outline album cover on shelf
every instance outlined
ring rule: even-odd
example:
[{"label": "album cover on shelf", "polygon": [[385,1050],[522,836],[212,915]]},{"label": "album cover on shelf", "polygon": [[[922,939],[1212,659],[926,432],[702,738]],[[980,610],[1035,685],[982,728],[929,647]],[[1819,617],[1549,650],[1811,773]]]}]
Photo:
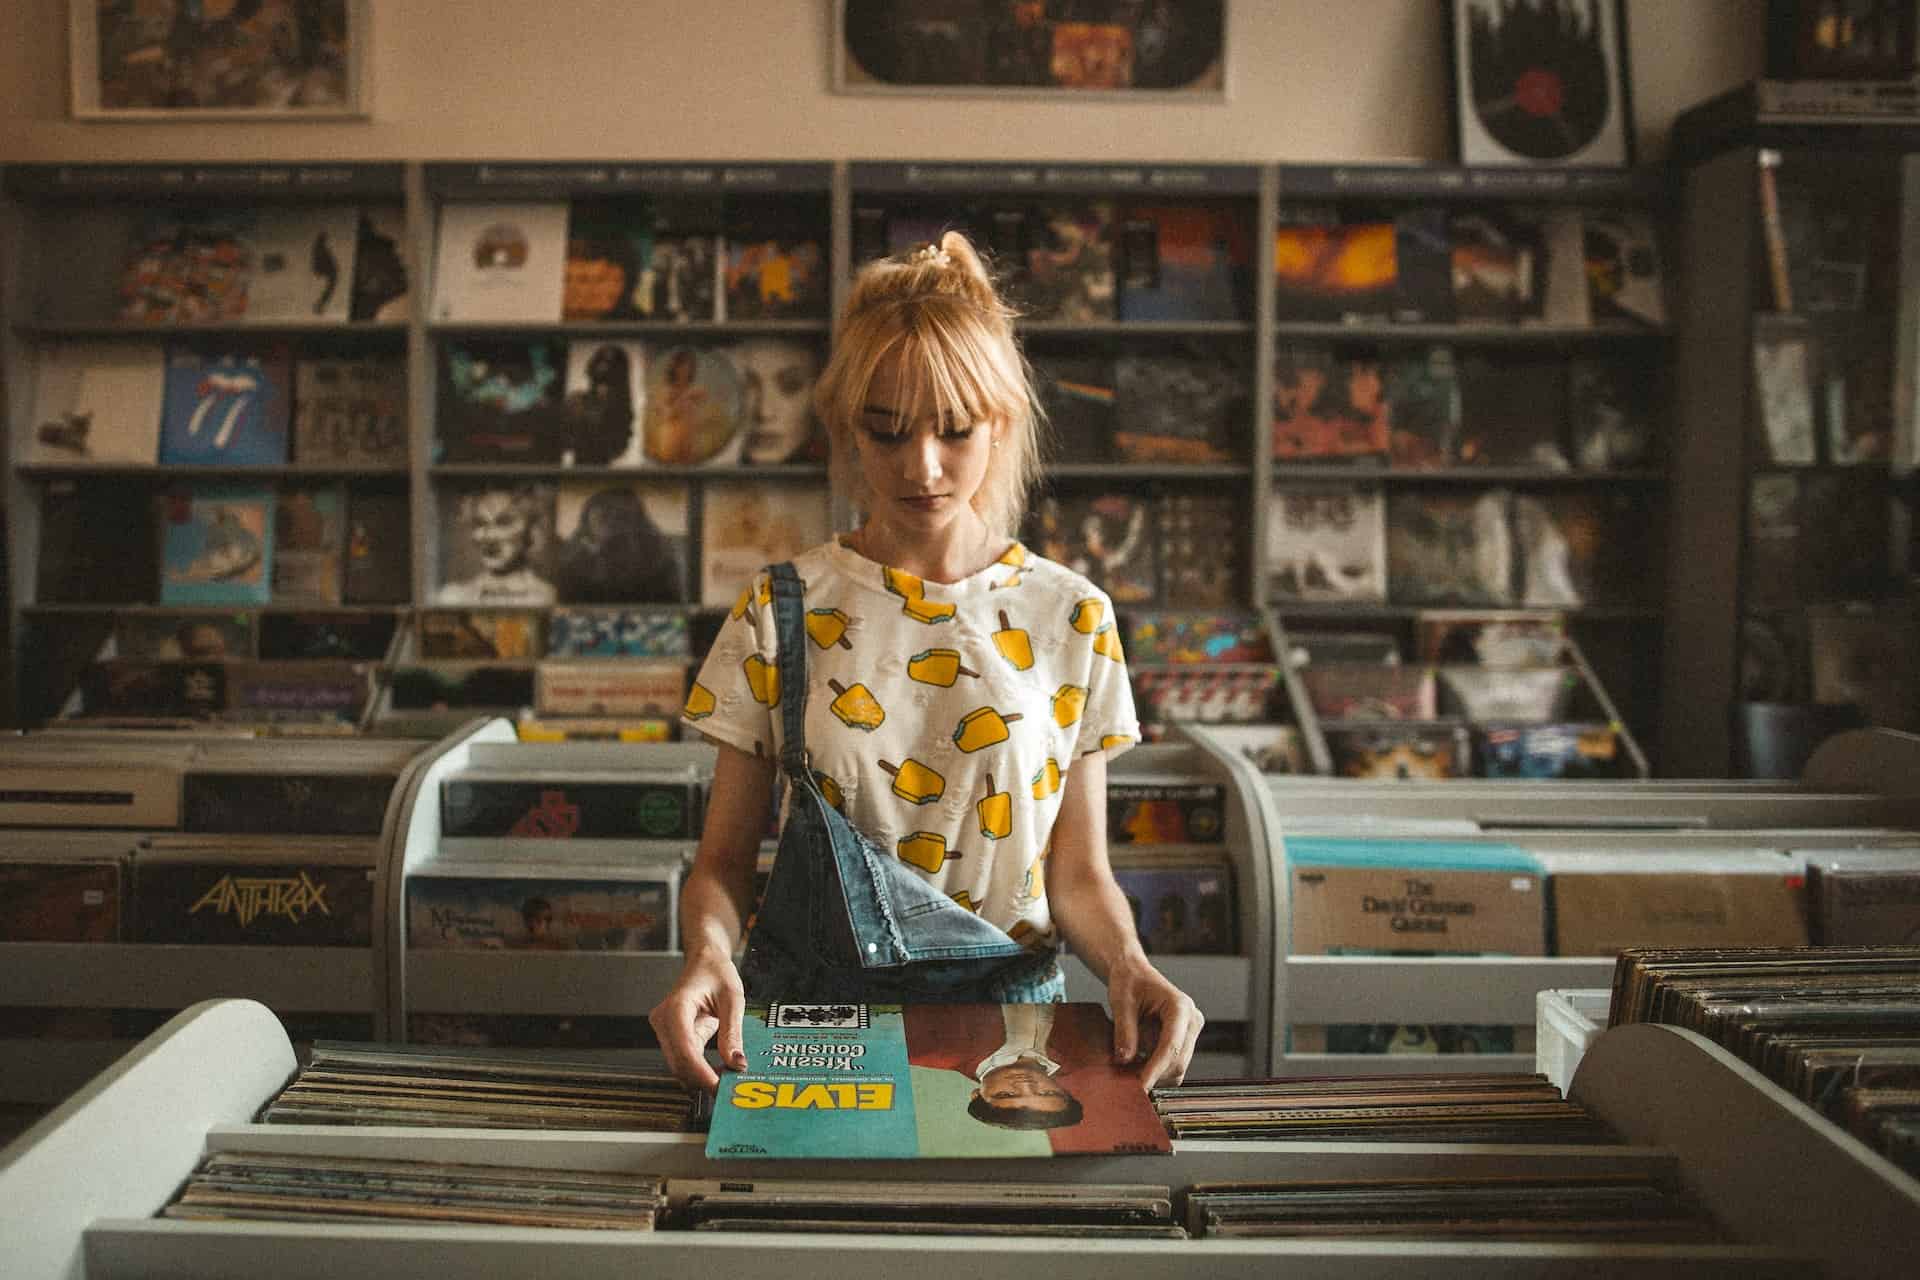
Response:
[{"label": "album cover on shelf", "polygon": [[507,713],[532,706],[534,699],[534,672],[528,664],[496,665],[480,662],[441,662],[429,667],[404,665],[394,668],[390,680],[392,707],[398,711],[426,711],[470,708]]},{"label": "album cover on shelf", "polygon": [[1453,282],[1453,251],[1449,211],[1442,205],[1403,208],[1393,214],[1396,286],[1395,320],[1407,323],[1448,324],[1457,319]]},{"label": "album cover on shelf", "polygon": [[1537,220],[1543,258],[1541,322],[1551,326],[1586,327],[1593,323],[1592,304],[1585,249],[1585,225],[1583,213],[1580,209],[1553,207],[1541,211]]},{"label": "album cover on shelf", "polygon": [[421,658],[469,661],[504,660],[527,660],[543,656],[541,637],[541,616],[538,612],[505,610],[457,610],[423,612],[418,616],[417,642]]},{"label": "album cover on shelf", "polygon": [[1273,366],[1272,457],[1286,462],[1331,459],[1345,461],[1382,459],[1387,453],[1394,424],[1381,360],[1373,355],[1340,355],[1325,347],[1282,344],[1276,351]]},{"label": "album cover on shelf", "polygon": [[1463,465],[1566,470],[1570,465],[1561,435],[1567,401],[1564,360],[1504,354],[1472,353],[1459,358],[1456,368],[1460,408],[1460,423],[1454,456]]},{"label": "album cover on shelf", "polygon": [[544,606],[557,602],[554,584],[554,526],[557,491],[552,482],[497,483],[449,488],[439,494],[439,583],[433,603],[463,606]]},{"label": "album cover on shelf", "polygon": [[1877,469],[1821,470],[1792,478],[1800,480],[1801,545],[1804,556],[1801,581],[1806,598],[1836,600],[1881,598],[1891,593],[1893,581],[1893,501],[1886,473]]},{"label": "album cover on shelf", "polygon": [[1157,501],[1154,515],[1161,571],[1159,602],[1169,608],[1215,609],[1229,607],[1242,598],[1241,587],[1244,577],[1242,549],[1246,522],[1243,503],[1233,496],[1181,492],[1163,495]]},{"label": "album cover on shelf", "polygon": [[251,216],[243,210],[185,210],[148,215],[132,232],[120,276],[118,318],[122,320],[180,324],[238,322],[245,316],[251,260],[245,236]]},{"label": "album cover on shelf", "polygon": [[316,323],[345,322],[349,319],[359,239],[359,214],[351,205],[261,209],[253,214],[245,238],[249,262],[245,307],[245,320]]},{"label": "album cover on shelf", "polygon": [[278,491],[273,523],[274,547],[272,570],[272,599],[277,603],[314,603],[337,604],[342,601],[347,493],[344,485],[337,484],[285,486]]},{"label": "album cover on shelf", "polygon": [[504,322],[557,323],[562,317],[568,246],[568,205],[562,201],[504,203],[448,202],[440,207],[432,319],[445,322]]},{"label": "album cover on shelf", "polygon": [[1467,776],[1469,758],[1467,729],[1460,724],[1386,725],[1330,728],[1324,733],[1337,777],[1405,780],[1445,779]]},{"label": "album cover on shelf", "polygon": [[638,483],[610,484],[593,481],[566,481],[558,491],[554,582],[560,601],[571,604],[615,604],[683,601],[687,598],[688,498],[686,486],[676,483]]},{"label": "album cover on shelf", "polygon": [[727,321],[822,318],[826,316],[829,282],[825,251],[818,237],[797,229],[755,228],[733,232],[725,240],[724,283],[724,317]]},{"label": "album cover on shelf", "polygon": [[1545,299],[1546,265],[1540,225],[1531,215],[1512,209],[1478,208],[1457,212],[1449,219],[1450,259],[1455,320],[1462,323],[1511,323],[1542,318]]},{"label": "album cover on shelf", "polygon": [[742,370],[725,348],[706,346],[678,345],[649,348],[641,408],[641,463],[688,466],[729,464],[738,461],[744,441]]},{"label": "album cover on shelf", "polygon": [[417,950],[534,950],[539,951],[660,952],[673,948],[677,867],[576,868],[568,862],[556,860],[494,869],[466,863],[438,865],[431,861],[407,879],[407,946]]},{"label": "album cover on shelf", "polygon": [[344,564],[343,600],[356,604],[404,603],[412,598],[410,504],[406,493],[349,490]]},{"label": "album cover on shelf", "polygon": [[1846,703],[1862,708],[1871,724],[1912,732],[1920,725],[1920,681],[1916,677],[1911,656],[1920,650],[1920,625],[1909,607],[1884,605],[1822,606],[1806,611],[1811,661],[1812,697],[1818,703]]},{"label": "album cover on shelf", "polygon": [[229,673],[236,664],[228,659],[164,661],[126,658],[89,664],[81,674],[79,686],[85,716],[203,721],[225,710],[228,704],[227,687]]},{"label": "album cover on shelf", "polygon": [[552,464],[561,462],[570,437],[563,397],[566,362],[565,342],[553,338],[463,339],[446,340],[441,346],[437,461],[450,462]]},{"label": "album cover on shelf", "polygon": [[1846,181],[1823,181],[1810,172],[1797,172],[1791,165],[1768,168],[1776,183],[1780,232],[1793,310],[1803,312],[1849,312],[1893,303],[1894,283],[1868,268],[1870,263],[1898,261],[1900,242],[1898,211],[1902,198],[1892,171],[1871,175],[1856,168]]},{"label": "album cover on shelf", "polygon": [[271,844],[245,836],[197,835],[155,835],[138,850],[132,862],[134,935],[141,943],[364,947],[371,944],[371,919],[378,841],[360,837],[288,836]]},{"label": "album cover on shelf", "polygon": [[1658,327],[1667,323],[1664,272],[1653,221],[1648,214],[1635,211],[1589,211],[1583,213],[1586,274],[1591,315],[1596,323],[1631,322]]},{"label": "album cover on shelf", "polygon": [[728,345],[720,350],[732,365],[739,392],[738,459],[753,466],[808,463],[824,464],[827,460],[826,435],[813,413],[812,394],[823,357],[814,342],[763,334]]},{"label": "album cover on shelf", "polygon": [[1125,863],[1114,866],[1114,876],[1130,906],[1141,941],[1149,955],[1235,954],[1236,911],[1231,867],[1223,862],[1159,866]]},{"label": "album cover on shelf", "polygon": [[1532,723],[1560,720],[1566,718],[1581,681],[1573,668],[1566,666],[1519,667],[1446,666],[1438,668],[1439,714],[1478,722],[1501,721]]},{"label": "album cover on shelf", "polygon": [[1647,465],[1653,453],[1653,427],[1655,415],[1655,387],[1645,371],[1621,360],[1592,357],[1576,357],[1567,362],[1567,409],[1572,460],[1577,467],[1596,470],[1633,468]]},{"label": "album cover on shelf", "polygon": [[258,626],[259,657],[264,660],[341,660],[357,662],[379,662],[387,656],[400,621],[393,612],[364,612],[345,610],[270,611],[260,615]]},{"label": "album cover on shelf", "polygon": [[290,348],[281,343],[227,352],[201,351],[185,345],[171,346],[167,358],[158,457],[161,465],[279,465],[288,462],[292,365]]},{"label": "album cover on shelf", "polygon": [[1617,731],[1611,726],[1591,724],[1479,725],[1473,730],[1475,771],[1479,776],[1493,778],[1557,779],[1605,779],[1631,776],[1632,768]]},{"label": "album cover on shelf", "polygon": [[1146,846],[1199,844],[1218,845],[1225,840],[1226,791],[1216,783],[1158,782],[1116,779],[1109,788],[1106,803],[1111,842],[1136,850]]},{"label": "album cover on shelf", "polygon": [[0,938],[10,942],[118,942],[122,931],[127,857],[133,838],[87,833],[68,839],[45,839],[49,833],[36,832],[33,842],[0,846]]},{"label": "album cover on shelf", "polygon": [[[350,726],[359,722],[373,693],[373,669],[367,662],[306,659],[230,664],[226,679],[226,709],[233,720],[297,721],[306,724],[336,722]],[[302,779],[309,797],[321,791],[307,779]],[[283,818],[294,811],[292,805],[283,805],[279,817]],[[334,813],[327,821],[337,820],[339,813]],[[372,825],[379,826],[377,814]]]},{"label": "album cover on shelf", "polygon": [[103,463],[153,464],[157,458],[161,416],[167,380],[165,348],[150,342],[76,341],[41,347],[35,367],[35,396],[31,434],[25,441],[24,460],[30,464]]},{"label": "album cover on shelf", "polygon": [[294,364],[293,460],[301,464],[405,468],[408,461],[408,392],[405,360],[385,355],[354,358],[301,356]]},{"label": "album cover on shelf", "polygon": [[1275,486],[1270,502],[1266,570],[1275,599],[1360,604],[1383,602],[1387,597],[1388,574],[1385,499],[1377,485],[1301,485],[1289,483]]},{"label": "album cover on shelf", "polygon": [[547,653],[556,658],[671,657],[691,657],[687,617],[682,613],[629,609],[556,608],[547,614]]},{"label": "album cover on shelf", "polygon": [[114,651],[117,658],[153,661],[200,661],[251,658],[255,652],[255,615],[249,612],[208,611],[160,615],[124,613],[114,619]]},{"label": "album cover on shelf", "polygon": [[1588,488],[1575,491],[1543,492],[1516,495],[1513,504],[1513,536],[1520,567],[1519,602],[1529,607],[1634,604],[1644,598],[1646,567],[1651,561],[1646,552],[1651,516],[1644,501],[1632,493]]},{"label": "album cover on shelf", "polygon": [[618,773],[574,772],[563,777],[539,774],[523,769],[469,769],[445,780],[441,792],[444,834],[456,836],[518,836],[554,839],[632,838],[674,840],[697,839],[701,829],[704,788],[691,766],[685,769],[632,769]]},{"label": "album cover on shelf", "polygon": [[1130,661],[1141,664],[1186,663],[1264,663],[1273,661],[1273,652],[1260,617],[1248,612],[1179,612],[1155,610],[1130,610],[1125,619],[1125,651]]},{"label": "album cover on shelf", "polygon": [[1372,720],[1431,721],[1437,714],[1435,669],[1425,665],[1365,663],[1358,664],[1311,662],[1297,671],[1316,716],[1326,720]]},{"label": "album cover on shelf", "polygon": [[1131,205],[1122,210],[1118,238],[1118,318],[1130,321],[1194,322],[1239,320],[1251,316],[1252,238],[1246,223],[1225,208],[1199,203],[1176,205]]},{"label": "album cover on shelf", "polygon": [[1825,426],[1826,460],[1835,465],[1859,465],[1886,461],[1891,456],[1895,432],[1896,365],[1892,325],[1872,324],[1852,330],[1845,341],[1824,344],[1821,351],[1820,409]]},{"label": "album cover on shelf", "polygon": [[1818,460],[1815,418],[1815,349],[1811,332],[1757,332],[1752,346],[1757,408],[1756,418],[1761,428],[1762,459],[1773,465],[1812,465]]},{"label": "album cover on shelf", "polygon": [[1243,373],[1225,361],[1196,351],[1165,355],[1123,354],[1114,361],[1116,398],[1113,441],[1119,460],[1141,463],[1207,464],[1233,461],[1235,425],[1245,418],[1249,392]]},{"label": "album cover on shelf", "polygon": [[1390,412],[1388,458],[1394,467],[1429,469],[1450,466],[1457,458],[1462,415],[1460,387],[1454,352],[1450,347],[1436,346],[1397,356],[1385,362],[1386,397]]},{"label": "album cover on shelf", "polygon": [[411,269],[405,211],[398,207],[370,206],[359,209],[356,230],[357,244],[350,301],[350,319],[355,322],[404,324],[410,316]]},{"label": "album cover on shelf", "polygon": [[653,211],[648,201],[572,200],[567,211],[566,252],[561,302],[562,321],[629,321],[641,318],[640,297],[643,279],[653,265]]},{"label": "album cover on shelf", "polygon": [[702,495],[700,566],[701,570],[700,603],[709,606],[732,606],[741,596],[752,577],[767,565],[787,560],[827,539],[831,530],[829,493],[819,485],[745,481],[707,484]]},{"label": "album cover on shelf", "polygon": [[665,659],[639,660],[635,659],[563,661],[551,659],[541,662],[536,669],[534,707],[537,714],[548,717],[565,716],[676,718],[686,700],[690,666],[684,661]]},{"label": "album cover on shelf", "polygon": [[[1112,1062],[1110,1021],[1101,1006],[1089,1003],[897,1005],[775,1003],[749,1006],[744,1020],[746,1069],[722,1074],[706,1148],[709,1158],[815,1158],[827,1156],[914,1158],[1168,1153],[1171,1143],[1132,1066]],[[1033,1108],[999,1088],[1002,1081],[1049,1079],[1053,1099],[1065,1094],[1074,1105]],[[814,1090],[841,1101],[829,1110],[800,1100]],[[985,1108],[970,1101],[977,1095],[990,1102]]]},{"label": "album cover on shelf", "polygon": [[641,461],[636,428],[645,394],[646,348],[640,341],[605,339],[576,339],[568,344],[561,437],[561,462],[581,466],[634,466]]},{"label": "album cover on shelf", "polygon": [[637,304],[642,320],[703,323],[722,319],[719,287],[722,262],[720,237],[712,231],[678,226],[670,222],[656,227],[652,243],[651,265],[641,273]]},{"label": "album cover on shelf", "polygon": [[1284,222],[1275,231],[1276,316],[1283,321],[1326,322],[1384,321],[1394,319],[1399,305],[1396,226],[1392,221],[1340,222],[1336,213],[1331,220],[1318,221],[1308,212],[1300,221]]},{"label": "album cover on shelf", "polygon": [[1451,666],[1475,665],[1490,668],[1558,667],[1568,661],[1567,625],[1564,616],[1503,615],[1497,612],[1427,614],[1416,623],[1416,651],[1420,661]]},{"label": "album cover on shelf", "polygon": [[58,477],[45,481],[36,572],[36,600],[49,603],[145,603],[156,599],[156,570],[159,563],[160,504],[146,480],[127,481],[111,477],[88,477],[84,482]]},{"label": "album cover on shelf", "polygon": [[1177,721],[1195,721],[1205,723],[1263,723],[1276,719],[1276,702],[1283,697],[1280,667],[1270,663],[1205,663],[1131,668],[1133,688],[1147,740],[1154,740],[1154,726]]},{"label": "album cover on shelf", "polygon": [[1047,429],[1054,442],[1054,460],[1065,463],[1101,463],[1113,457],[1117,397],[1114,363],[1110,356],[1053,353],[1042,351],[1031,354],[1038,396],[1046,415]]},{"label": "album cover on shelf", "polygon": [[1031,242],[1027,255],[1027,274],[1024,292],[1029,321],[1086,324],[1113,321],[1116,317],[1116,281],[1113,246],[1114,210],[1109,201],[1089,200],[1080,202],[1052,204],[1038,208],[1030,221]]},{"label": "album cover on shelf", "polygon": [[160,601],[164,604],[264,604],[270,601],[274,550],[275,494],[269,486],[231,484],[208,484],[171,491],[162,498],[162,563]]},{"label": "album cover on shelf", "polygon": [[1508,521],[1511,494],[1502,488],[1474,494],[1427,492],[1398,492],[1388,496],[1386,507],[1386,563],[1390,597],[1398,604],[1495,606],[1513,603],[1516,553]]},{"label": "album cover on shelf", "polygon": [[1053,495],[1042,498],[1031,515],[1031,543],[1039,553],[1085,576],[1121,606],[1154,600],[1158,590],[1153,506],[1150,499],[1116,493]]}]

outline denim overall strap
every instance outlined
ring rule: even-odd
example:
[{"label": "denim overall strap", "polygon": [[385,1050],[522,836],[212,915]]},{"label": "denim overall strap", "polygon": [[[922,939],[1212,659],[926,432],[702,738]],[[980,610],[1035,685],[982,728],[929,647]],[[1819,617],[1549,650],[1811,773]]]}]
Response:
[{"label": "denim overall strap", "polygon": [[782,562],[768,567],[774,616],[782,723],[782,742],[780,761],[790,779],[812,783],[804,732],[807,693],[805,642],[804,585],[791,562]]}]

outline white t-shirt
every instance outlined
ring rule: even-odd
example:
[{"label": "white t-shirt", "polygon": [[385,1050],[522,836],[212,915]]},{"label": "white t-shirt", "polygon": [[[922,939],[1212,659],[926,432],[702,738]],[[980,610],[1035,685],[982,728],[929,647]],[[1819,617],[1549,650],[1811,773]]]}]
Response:
[{"label": "white t-shirt", "polygon": [[[1066,773],[1080,756],[1099,750],[1116,755],[1139,740],[1139,728],[1110,598],[1086,578],[1015,543],[997,563],[954,584],[927,582],[867,559],[837,541],[816,546],[793,561],[805,587],[808,686],[805,732],[811,762],[826,794],[859,829],[926,875],[931,883],[1032,947],[1053,945],[1040,861],[1048,847]],[[688,728],[751,754],[778,758],[781,742],[776,635],[767,575],[759,574],[732,609],[695,681],[682,721]]]}]

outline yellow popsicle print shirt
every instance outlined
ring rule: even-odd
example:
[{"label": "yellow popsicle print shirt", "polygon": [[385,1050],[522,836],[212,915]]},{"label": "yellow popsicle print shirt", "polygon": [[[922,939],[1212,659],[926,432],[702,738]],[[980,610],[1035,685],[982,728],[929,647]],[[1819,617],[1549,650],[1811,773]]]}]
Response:
[{"label": "yellow popsicle print shirt", "polygon": [[[878,564],[835,540],[794,559],[805,588],[808,689],[805,728],[812,764],[826,792],[856,826],[951,896],[1032,947],[1051,947],[1056,940],[1045,896],[1043,853],[1047,849],[1066,777],[1077,759],[1098,750],[1114,756],[1139,741],[1139,726],[1110,598],[1084,577],[1015,543],[993,565],[957,583],[932,583]],[[696,678],[681,722],[690,730],[749,753],[777,759],[782,740],[775,626],[766,574],[745,585]]]}]

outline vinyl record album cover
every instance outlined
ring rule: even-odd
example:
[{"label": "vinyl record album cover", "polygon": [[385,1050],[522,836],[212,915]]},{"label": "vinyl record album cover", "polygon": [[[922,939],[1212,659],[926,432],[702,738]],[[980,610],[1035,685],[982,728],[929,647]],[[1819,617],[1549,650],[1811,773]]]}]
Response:
[{"label": "vinyl record album cover", "polygon": [[1514,549],[1508,522],[1509,492],[1497,489],[1474,495],[1428,492],[1403,492],[1390,495],[1387,506],[1387,570],[1390,597],[1398,604],[1504,605],[1514,600]]},{"label": "vinyl record album cover", "polygon": [[1275,230],[1275,313],[1282,321],[1376,321],[1393,319],[1398,302],[1397,230],[1393,222],[1307,223],[1282,225]]},{"label": "vinyl record album cover", "polygon": [[239,351],[214,352],[178,345],[168,351],[158,459],[162,465],[281,465],[288,461],[292,365],[289,347],[276,344]]},{"label": "vinyl record album cover", "polygon": [[294,365],[293,459],[298,463],[313,465],[386,466],[401,469],[407,465],[409,412],[406,364],[402,358],[383,356],[348,358],[301,355]]},{"label": "vinyl record album cover", "polygon": [[268,486],[206,485],[171,493],[164,498],[162,520],[163,554],[160,600],[166,604],[265,604],[271,599],[275,496]]},{"label": "vinyl record album cover", "polygon": [[250,267],[245,314],[247,321],[344,322],[349,318],[359,237],[359,215],[352,206],[280,207],[255,214],[247,237],[250,242]]},{"label": "vinyl record album cover", "polygon": [[1430,469],[1451,466],[1457,459],[1462,413],[1460,386],[1454,351],[1451,347],[1437,346],[1396,356],[1386,363],[1386,394],[1390,412],[1389,458],[1394,467]]},{"label": "vinyl record album cover", "polygon": [[448,340],[441,345],[437,451],[439,461],[552,464],[562,462],[571,434],[562,395],[567,356],[564,342],[550,338],[498,339],[461,339]]},{"label": "vinyl record album cover", "polygon": [[706,1149],[711,1158],[945,1158],[1168,1153],[1171,1145],[1134,1068],[1113,1063],[1111,1022],[1100,1005],[1083,1003],[1010,1005],[893,1005],[777,1003],[749,1006],[744,1022],[747,1069],[722,1074]]},{"label": "vinyl record album cover", "polygon": [[831,528],[829,496],[824,486],[741,481],[705,485],[701,523],[701,603],[710,606],[732,606],[753,575],[769,564],[784,561],[826,540]]},{"label": "vinyl record album cover", "polygon": [[1632,162],[1632,130],[1627,103],[1621,6],[1601,0],[1458,0],[1451,8],[1456,126],[1461,162],[1470,165],[1569,165],[1623,167]]},{"label": "vinyl record album cover", "polygon": [[716,348],[685,345],[649,349],[641,424],[641,451],[646,463],[683,466],[727,462],[737,459],[741,442],[741,384],[738,370],[725,352]]},{"label": "vinyl record album cover", "polygon": [[34,377],[35,395],[31,433],[25,441],[24,457],[29,463],[48,464],[114,462],[149,465],[156,461],[167,375],[165,348],[150,342],[82,341],[47,346],[40,349]]},{"label": "vinyl record album cover", "polygon": [[1275,352],[1272,415],[1272,455],[1278,461],[1381,459],[1389,451],[1391,413],[1381,361],[1373,355],[1341,355],[1323,346],[1283,345]]},{"label": "vinyl record album cover", "polygon": [[342,598],[346,529],[346,487],[337,484],[289,486],[280,491],[275,511],[272,593],[275,602],[339,603]]},{"label": "vinyl record album cover", "polygon": [[1148,463],[1203,464],[1231,461],[1234,423],[1244,418],[1249,394],[1244,376],[1225,361],[1195,351],[1170,354],[1123,354],[1115,360],[1116,405],[1113,441],[1118,456],[1125,461]]},{"label": "vinyl record album cover", "polygon": [[563,201],[506,203],[448,202],[440,210],[432,318],[439,321],[557,323],[562,317],[566,272],[568,205]]},{"label": "vinyl record album cover", "polygon": [[683,483],[614,484],[591,481],[568,482],[559,487],[554,581],[561,601],[571,604],[618,604],[684,601],[687,597],[688,495]]},{"label": "vinyl record album cover", "polygon": [[1030,516],[1032,545],[1041,554],[1083,575],[1111,596],[1117,605],[1154,600],[1158,590],[1155,531],[1150,499],[1115,493],[1046,496]]},{"label": "vinyl record album cover", "polygon": [[554,531],[556,492],[553,484],[501,482],[446,490],[439,494],[439,585],[434,598],[435,604],[470,606],[543,606],[555,603],[554,570]]},{"label": "vinyl record album cover", "polygon": [[562,435],[562,458],[578,466],[638,466],[642,460],[637,429],[645,399],[646,345],[636,340],[578,338],[568,344]]},{"label": "vinyl record album cover", "polygon": [[1285,600],[1366,603],[1383,603],[1387,592],[1385,503],[1378,487],[1354,485],[1283,485],[1275,487],[1269,512],[1266,569],[1274,598]]}]

